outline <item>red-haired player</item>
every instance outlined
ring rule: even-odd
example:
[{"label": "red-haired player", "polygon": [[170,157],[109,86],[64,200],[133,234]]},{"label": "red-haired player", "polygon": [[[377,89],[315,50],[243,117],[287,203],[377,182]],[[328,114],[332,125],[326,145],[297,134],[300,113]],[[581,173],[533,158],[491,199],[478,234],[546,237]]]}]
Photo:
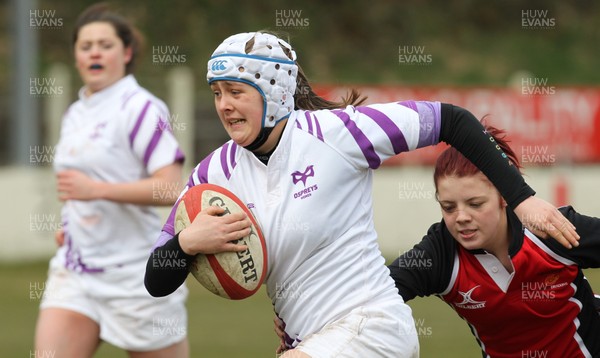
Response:
[{"label": "red-haired player", "polygon": [[[468,160],[453,148],[448,148],[437,160],[434,175],[437,200],[441,206],[443,221],[432,225],[421,242],[395,260],[389,269],[401,296],[406,302],[417,296],[437,295],[447,303],[468,323],[482,350],[484,357],[517,357],[533,356],[556,357],[600,357],[600,317],[596,311],[594,294],[581,269],[600,266],[600,219],[579,214],[570,205],[559,209],[576,227],[581,238],[578,246],[569,250],[553,239],[541,240],[525,228],[490,181]],[[519,161],[502,136],[503,132],[488,126],[488,131],[515,166],[520,167]]]}]

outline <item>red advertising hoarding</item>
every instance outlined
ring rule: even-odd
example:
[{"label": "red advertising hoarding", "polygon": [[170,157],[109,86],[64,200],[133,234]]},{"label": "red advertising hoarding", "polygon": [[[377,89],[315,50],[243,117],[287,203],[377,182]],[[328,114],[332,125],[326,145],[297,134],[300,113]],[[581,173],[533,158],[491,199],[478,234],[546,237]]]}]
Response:
[{"label": "red advertising hoarding", "polygon": [[[488,123],[508,131],[508,138],[513,149],[525,166],[540,166],[561,163],[600,163],[600,88],[568,87],[547,86],[543,87],[493,88],[450,88],[367,86],[363,87],[353,86],[368,97],[367,103],[376,103],[409,100],[420,100],[437,101],[454,104],[467,109],[480,119],[487,115],[486,119]],[[437,155],[446,147],[443,143],[435,147],[424,148],[408,153],[404,153],[387,161],[385,165],[404,164],[433,164]],[[322,85],[315,87],[316,92],[331,100],[345,95],[349,87]]]}]

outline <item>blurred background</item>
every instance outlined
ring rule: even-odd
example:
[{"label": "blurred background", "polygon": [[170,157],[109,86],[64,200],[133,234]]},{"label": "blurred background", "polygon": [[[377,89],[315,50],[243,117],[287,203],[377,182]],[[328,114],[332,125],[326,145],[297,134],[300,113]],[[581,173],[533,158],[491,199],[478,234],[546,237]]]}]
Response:
[{"label": "blurred background", "polygon": [[[187,153],[186,173],[227,138],[216,115],[206,81],[206,63],[213,50],[227,36],[240,32],[270,30],[287,36],[298,54],[298,61],[318,92],[335,100],[353,86],[369,96],[368,103],[403,100],[436,100],[462,106],[494,125],[508,130],[511,145],[525,166],[526,179],[541,197],[557,205],[572,204],[578,211],[599,217],[600,203],[597,190],[600,174],[600,74],[598,69],[600,54],[600,2],[589,0],[566,2],[555,0],[494,2],[467,0],[437,1],[272,1],[130,0],[110,3],[137,26],[145,38],[144,51],[135,73],[139,83],[167,102],[171,111],[170,125]],[[6,287],[1,308],[0,344],[10,357],[31,355],[33,348],[33,329],[48,260],[55,250],[53,232],[60,227],[59,206],[51,167],[62,114],[77,96],[81,84],[73,62],[72,31],[77,14],[96,1],[1,0],[0,7],[0,189],[6,204],[0,209],[3,234],[0,238],[0,275]],[[441,215],[434,199],[431,164],[444,145],[394,157],[375,173],[374,189],[375,219],[383,254],[389,261],[411,247]],[[264,291],[243,302],[231,302],[212,296],[190,281],[190,333],[193,357],[273,357],[276,341],[271,328],[272,310]],[[465,324],[435,297],[413,302],[424,357],[478,356],[477,346]],[[118,356],[119,352],[104,346],[97,356]],[[592,284],[600,285],[600,274],[588,273]]]}]

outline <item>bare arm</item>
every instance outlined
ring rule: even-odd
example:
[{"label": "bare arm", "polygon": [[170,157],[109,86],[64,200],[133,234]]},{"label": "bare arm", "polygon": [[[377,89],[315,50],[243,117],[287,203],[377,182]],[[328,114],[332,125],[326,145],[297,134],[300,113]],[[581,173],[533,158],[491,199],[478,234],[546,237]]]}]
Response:
[{"label": "bare arm", "polygon": [[173,163],[158,170],[150,177],[133,182],[119,183],[111,183],[94,180],[80,171],[74,170],[66,170],[57,174],[57,182],[60,201],[72,200],[96,200],[100,199],[123,203],[142,205],[165,206],[174,204],[182,188],[181,178],[182,174],[182,163]]}]

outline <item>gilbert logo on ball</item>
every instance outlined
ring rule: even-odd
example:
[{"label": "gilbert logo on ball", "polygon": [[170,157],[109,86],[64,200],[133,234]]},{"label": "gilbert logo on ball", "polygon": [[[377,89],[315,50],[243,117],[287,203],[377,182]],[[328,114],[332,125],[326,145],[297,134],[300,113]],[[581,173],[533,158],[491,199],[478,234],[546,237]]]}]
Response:
[{"label": "gilbert logo on ball", "polygon": [[199,212],[211,206],[216,206],[225,209],[223,216],[238,212],[245,212],[251,221],[251,233],[247,236],[233,242],[237,244],[247,245],[248,249],[241,252],[226,252],[215,254],[198,254],[195,261],[191,266],[191,271],[195,278],[206,288],[215,294],[228,299],[244,299],[254,294],[260,287],[264,280],[267,269],[267,257],[266,244],[261,230],[252,214],[239,198],[225,188],[211,184],[201,184],[192,187],[185,193],[177,206],[175,220],[175,230],[178,232],[190,225]]}]

